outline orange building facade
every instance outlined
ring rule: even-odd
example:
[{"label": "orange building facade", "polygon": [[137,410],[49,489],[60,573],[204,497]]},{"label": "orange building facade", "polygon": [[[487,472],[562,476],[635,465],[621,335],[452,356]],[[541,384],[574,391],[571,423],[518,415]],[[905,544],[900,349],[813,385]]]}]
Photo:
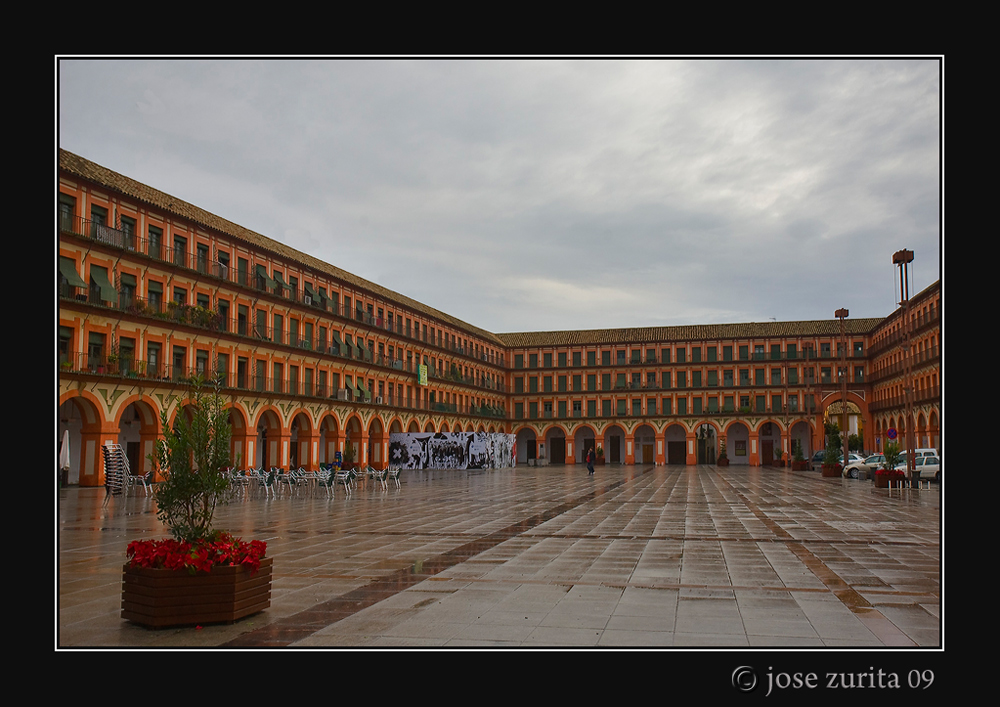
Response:
[{"label": "orange building facade", "polygon": [[[145,473],[163,422],[184,413],[193,378],[218,376],[230,411],[233,465],[241,468],[300,467],[314,469],[352,447],[358,464],[386,467],[390,432],[506,432],[516,434],[519,463],[580,464],[589,445],[601,445],[608,463],[692,464],[716,462],[723,443],[732,464],[761,465],[790,454],[796,442],[806,455],[823,445],[823,419],[841,400],[841,372],[848,376],[848,409],[867,450],[878,448],[889,429],[902,426],[898,312],[885,319],[846,320],[843,342],[838,320],[495,335],[72,154],[60,150],[58,186],[58,436],[70,444],[69,484],[103,485],[101,446],[110,442],[124,447],[133,473]],[[914,297],[917,394],[915,431],[932,446],[940,446],[940,286]]]}]

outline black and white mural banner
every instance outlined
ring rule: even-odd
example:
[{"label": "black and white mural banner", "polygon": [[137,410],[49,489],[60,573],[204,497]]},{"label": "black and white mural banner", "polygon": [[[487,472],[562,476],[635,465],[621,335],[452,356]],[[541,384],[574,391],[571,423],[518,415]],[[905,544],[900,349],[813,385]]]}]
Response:
[{"label": "black and white mural banner", "polygon": [[469,432],[447,433],[390,433],[388,464],[406,469],[470,469],[503,468],[515,466],[515,435],[503,433]]}]

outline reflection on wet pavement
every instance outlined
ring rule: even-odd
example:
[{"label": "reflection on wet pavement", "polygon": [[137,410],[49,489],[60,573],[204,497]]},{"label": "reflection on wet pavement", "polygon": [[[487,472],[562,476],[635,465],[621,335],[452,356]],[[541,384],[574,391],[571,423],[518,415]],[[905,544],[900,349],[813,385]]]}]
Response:
[{"label": "reflection on wet pavement", "polygon": [[601,467],[593,478],[583,468],[569,466],[473,472],[436,470],[404,473],[400,488],[357,490],[350,497],[261,499],[220,506],[216,524],[246,538],[264,539],[275,562],[271,608],[234,624],[150,631],[119,619],[121,563],[129,540],[164,535],[150,500],[134,496],[102,509],[103,489],[61,489],[59,513],[59,645],[279,647],[368,646],[796,646],[842,647],[940,646],[940,487],[919,491],[877,490],[870,483],[778,469],[695,467]]}]

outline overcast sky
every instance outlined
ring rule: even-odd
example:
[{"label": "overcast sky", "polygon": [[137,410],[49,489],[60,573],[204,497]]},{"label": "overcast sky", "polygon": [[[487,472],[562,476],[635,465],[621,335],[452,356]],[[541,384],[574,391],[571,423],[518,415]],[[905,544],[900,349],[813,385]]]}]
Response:
[{"label": "overcast sky", "polygon": [[896,306],[892,253],[904,247],[914,251],[911,295],[940,278],[944,242],[941,227],[941,63],[936,59],[595,60],[59,59],[58,64],[58,146],[492,332],[826,319],[845,306],[853,317],[887,316]]}]

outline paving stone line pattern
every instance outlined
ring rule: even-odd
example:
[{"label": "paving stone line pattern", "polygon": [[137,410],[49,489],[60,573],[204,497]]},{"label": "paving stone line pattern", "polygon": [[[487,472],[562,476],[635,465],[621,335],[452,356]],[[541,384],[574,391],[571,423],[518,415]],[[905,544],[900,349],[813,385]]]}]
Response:
[{"label": "paving stone line pattern", "polygon": [[404,472],[400,488],[362,487],[349,496],[252,499],[219,507],[216,524],[246,538],[264,539],[275,562],[271,608],[234,624],[151,631],[120,620],[120,584],[125,545],[132,539],[165,536],[152,501],[141,494],[101,507],[104,489],[65,489],[59,491],[59,647],[121,646],[244,647],[541,647],[545,646],[722,647],[940,647],[940,487],[907,491],[874,489],[871,483],[775,468],[604,466],[589,478],[583,466],[471,471],[437,470]]}]

